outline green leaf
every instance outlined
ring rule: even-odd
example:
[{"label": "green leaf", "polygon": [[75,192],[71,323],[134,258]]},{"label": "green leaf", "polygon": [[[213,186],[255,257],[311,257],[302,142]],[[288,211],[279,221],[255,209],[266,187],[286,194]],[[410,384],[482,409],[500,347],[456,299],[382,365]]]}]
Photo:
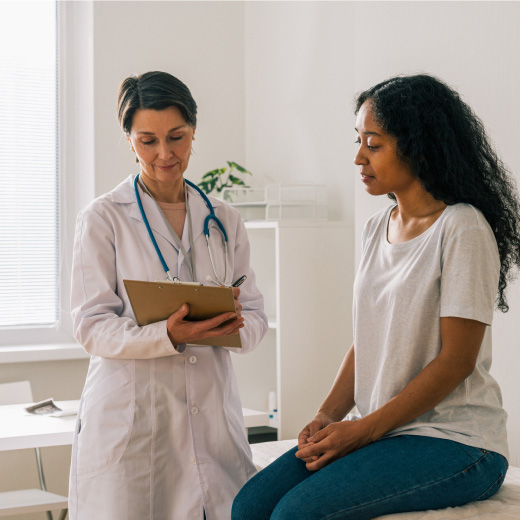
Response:
[{"label": "green leaf", "polygon": [[202,178],[202,180],[208,180],[219,174],[219,170],[217,169],[215,169],[204,174]]},{"label": "green leaf", "polygon": [[196,185],[205,193],[209,193],[208,188],[208,184],[204,182],[201,182]]},{"label": "green leaf", "polygon": [[232,164],[234,169],[235,168],[242,173],[252,175],[249,171],[237,163],[236,162],[232,162],[228,164]]},{"label": "green leaf", "polygon": [[209,191],[206,193],[211,193],[215,188],[217,184],[217,178],[214,178],[209,184]]},{"label": "green leaf", "polygon": [[245,185],[244,181],[243,181],[237,177],[231,175],[230,174],[229,179],[233,185]]},{"label": "green leaf", "polygon": [[218,168],[205,173],[198,185],[206,194],[209,194],[215,190],[220,194],[224,188],[228,187],[239,186],[249,188],[242,179],[232,173],[232,172],[236,171],[242,174],[252,175],[253,174],[234,161],[226,161],[228,167]]}]

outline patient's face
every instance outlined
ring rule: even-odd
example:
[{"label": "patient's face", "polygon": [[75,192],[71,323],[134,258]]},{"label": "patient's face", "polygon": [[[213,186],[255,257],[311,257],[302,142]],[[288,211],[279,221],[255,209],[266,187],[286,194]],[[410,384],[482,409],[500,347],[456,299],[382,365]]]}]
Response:
[{"label": "patient's face", "polygon": [[361,180],[364,184],[367,192],[372,195],[381,195],[392,193],[398,195],[415,186],[419,181],[413,174],[410,168],[397,154],[397,139],[385,131],[376,120],[373,113],[370,99],[361,106],[356,121],[357,142],[359,147],[353,163],[360,167]]}]

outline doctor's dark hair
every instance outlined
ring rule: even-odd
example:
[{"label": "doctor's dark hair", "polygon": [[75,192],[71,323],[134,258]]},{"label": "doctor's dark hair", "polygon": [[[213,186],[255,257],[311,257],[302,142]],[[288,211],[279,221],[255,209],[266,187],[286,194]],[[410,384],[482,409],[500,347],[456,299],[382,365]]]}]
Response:
[{"label": "doctor's dark hair", "polygon": [[[384,130],[397,139],[397,155],[406,162],[425,188],[434,198],[447,204],[468,203],[479,209],[485,216],[493,231],[498,247],[501,265],[497,299],[497,306],[503,313],[509,310],[505,294],[506,286],[520,266],[520,204],[515,184],[508,170],[491,145],[481,121],[455,91],[436,77],[423,74],[419,75],[394,77],[376,85],[358,95],[355,104],[356,115],[365,101],[369,101],[374,117]],[[391,199],[396,200],[394,194],[388,194]]]},{"label": "doctor's dark hair", "polygon": [[187,124],[195,128],[196,124],[197,105],[187,86],[177,78],[166,72],[154,71],[128,77],[121,83],[118,93],[118,120],[124,133],[129,134],[132,126],[135,112],[140,109],[162,110],[174,106],[178,108]]}]

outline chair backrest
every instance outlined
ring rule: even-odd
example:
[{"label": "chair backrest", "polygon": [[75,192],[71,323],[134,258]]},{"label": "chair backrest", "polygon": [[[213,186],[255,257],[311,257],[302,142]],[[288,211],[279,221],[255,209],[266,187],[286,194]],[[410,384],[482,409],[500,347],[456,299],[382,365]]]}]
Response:
[{"label": "chair backrest", "polygon": [[33,399],[31,385],[29,381],[21,381],[17,382],[7,383],[0,384],[0,405],[32,403]]}]

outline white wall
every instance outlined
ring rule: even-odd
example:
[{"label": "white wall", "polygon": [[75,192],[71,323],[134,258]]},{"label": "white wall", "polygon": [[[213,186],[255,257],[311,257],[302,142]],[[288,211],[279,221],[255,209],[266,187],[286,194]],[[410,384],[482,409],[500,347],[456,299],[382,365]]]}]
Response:
[{"label": "white wall", "polygon": [[245,9],[246,161],[249,169],[254,173],[256,182],[276,182],[319,183],[328,184],[329,218],[353,223],[354,215],[353,195],[354,181],[351,168],[350,135],[354,141],[351,111],[352,93],[354,89],[354,55],[347,50],[354,48],[354,4],[337,2],[246,2]]},{"label": "white wall", "polygon": [[192,2],[116,1],[112,2],[94,2],[94,41],[96,189],[98,195],[109,191],[130,174],[136,171],[135,159],[126,140],[122,135],[116,118],[117,91],[122,80],[131,74],[157,70],[169,72],[183,81],[190,89],[198,105],[198,125],[194,150],[186,176],[197,182],[205,172],[224,165],[226,160],[244,162],[245,154],[243,8],[242,2]]}]

